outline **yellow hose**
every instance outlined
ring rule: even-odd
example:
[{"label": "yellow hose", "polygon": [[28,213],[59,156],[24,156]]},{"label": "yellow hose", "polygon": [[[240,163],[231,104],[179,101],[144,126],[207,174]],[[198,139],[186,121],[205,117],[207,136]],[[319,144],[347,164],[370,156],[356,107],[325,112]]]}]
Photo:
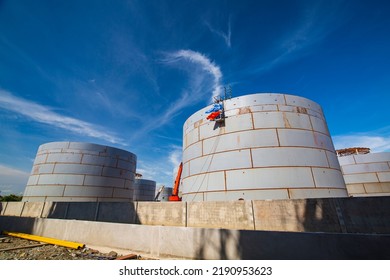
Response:
[{"label": "yellow hose", "polygon": [[60,240],[52,238],[33,235],[23,233],[11,232],[3,231],[3,235],[4,234],[11,236],[32,240],[40,242],[57,245],[70,248],[77,249],[84,248],[85,244],[74,242],[62,240]]}]

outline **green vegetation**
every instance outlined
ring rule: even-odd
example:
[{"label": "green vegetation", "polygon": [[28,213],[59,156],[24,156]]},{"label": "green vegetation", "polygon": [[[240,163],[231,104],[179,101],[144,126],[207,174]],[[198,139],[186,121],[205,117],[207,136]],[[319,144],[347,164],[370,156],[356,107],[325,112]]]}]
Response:
[{"label": "green vegetation", "polygon": [[9,194],[11,195],[1,196],[0,197],[0,201],[20,201],[22,200],[22,196],[20,196],[13,194]]}]

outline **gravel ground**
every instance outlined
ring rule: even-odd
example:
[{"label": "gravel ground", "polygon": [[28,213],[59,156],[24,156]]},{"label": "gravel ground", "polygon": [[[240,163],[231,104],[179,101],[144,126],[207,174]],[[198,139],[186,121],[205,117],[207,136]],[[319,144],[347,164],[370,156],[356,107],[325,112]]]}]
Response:
[{"label": "gravel ground", "polygon": [[[97,250],[86,247],[82,249],[73,249],[55,245],[43,243],[15,237],[0,235],[0,260],[113,260],[122,256],[122,255],[114,251],[107,253],[102,253]],[[139,256],[135,256],[134,259],[143,259]],[[18,248],[23,247],[25,248]]]}]

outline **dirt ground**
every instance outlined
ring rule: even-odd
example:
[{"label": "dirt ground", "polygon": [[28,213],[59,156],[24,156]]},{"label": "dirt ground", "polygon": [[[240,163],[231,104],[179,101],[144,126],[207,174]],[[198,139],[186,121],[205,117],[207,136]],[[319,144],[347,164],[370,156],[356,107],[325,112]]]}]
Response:
[{"label": "dirt ground", "polygon": [[3,235],[0,235],[0,260],[114,260],[128,255],[129,259],[145,259],[138,255],[134,254],[120,254],[114,251],[108,252],[99,252],[98,250],[86,247],[79,249],[66,248],[61,246],[43,243],[20,238]]}]

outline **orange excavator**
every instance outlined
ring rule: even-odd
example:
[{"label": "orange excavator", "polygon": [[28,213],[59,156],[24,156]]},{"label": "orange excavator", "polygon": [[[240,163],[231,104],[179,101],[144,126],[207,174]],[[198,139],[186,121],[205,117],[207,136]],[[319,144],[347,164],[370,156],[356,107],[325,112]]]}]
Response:
[{"label": "orange excavator", "polygon": [[178,196],[179,190],[180,181],[183,167],[183,163],[181,162],[179,166],[179,167],[176,178],[174,185],[174,187],[172,191],[172,195],[167,199],[170,201],[181,201],[181,198]]}]

